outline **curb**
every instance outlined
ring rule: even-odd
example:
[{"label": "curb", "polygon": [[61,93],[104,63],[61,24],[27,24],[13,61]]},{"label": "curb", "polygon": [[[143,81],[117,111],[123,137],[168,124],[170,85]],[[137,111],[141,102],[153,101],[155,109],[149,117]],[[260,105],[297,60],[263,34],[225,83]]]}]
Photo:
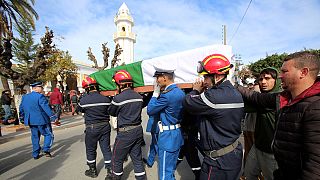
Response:
[{"label": "curb", "polygon": [[[20,139],[25,137],[30,136],[31,132],[30,134],[29,126],[28,128],[27,126],[25,130],[23,130],[9,134],[5,135],[0,137],[0,144],[2,144],[15,140]],[[82,125],[85,123],[82,121],[83,117],[81,115],[80,117],[73,118],[75,122],[73,122],[63,125],[63,124],[60,126],[54,126],[52,127],[53,131],[55,131],[70,128]],[[67,118],[66,116],[65,120],[70,119],[69,117]]]}]

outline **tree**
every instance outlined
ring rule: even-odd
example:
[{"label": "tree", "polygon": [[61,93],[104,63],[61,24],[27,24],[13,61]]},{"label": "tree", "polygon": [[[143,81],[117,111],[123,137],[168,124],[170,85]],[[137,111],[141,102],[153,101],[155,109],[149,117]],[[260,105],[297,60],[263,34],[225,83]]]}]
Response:
[{"label": "tree", "polygon": [[[268,67],[273,67],[279,70],[281,68],[283,61],[288,55],[287,53],[285,53],[278,55],[279,54],[274,54],[270,56],[267,55],[267,57],[263,59],[261,59],[256,62],[249,65],[249,68],[253,75],[257,77],[262,70]],[[320,57],[320,49],[308,49],[304,48],[304,49],[300,51],[307,51],[315,53]]]},{"label": "tree", "polygon": [[59,81],[59,82],[62,88],[63,86],[63,81],[65,81],[67,77],[70,77],[76,74],[78,68],[72,61],[72,56],[68,53],[70,52],[66,52],[59,50],[56,53],[48,59],[48,63],[50,64],[43,75],[40,78],[41,80],[46,81],[55,81],[57,76],[59,76],[61,77],[61,81]]},{"label": "tree", "polygon": [[[101,67],[99,67],[97,62],[96,58],[92,52],[92,50],[90,46],[87,52],[88,56],[88,59],[94,63],[93,68],[97,68],[99,71],[102,70],[103,70],[108,67],[109,58],[109,54],[110,50],[106,45],[107,45],[107,43],[103,43],[102,45],[102,49],[104,65]],[[123,51],[119,44],[116,44],[115,50],[114,52],[114,56],[112,60],[111,61],[111,68],[115,67],[116,66],[118,61],[120,61],[120,59],[118,59],[118,57],[122,52]]]},{"label": "tree", "polygon": [[12,45],[10,40],[6,40],[4,44],[5,49],[0,48],[0,75],[13,80],[15,87],[22,89],[25,85],[39,80],[39,78],[45,71],[47,67],[48,63],[48,58],[56,52],[55,45],[51,43],[53,43],[52,39],[54,36],[53,31],[46,27],[46,31],[45,35],[41,39],[41,44],[38,46],[35,57],[31,66],[20,72],[12,68],[12,61],[11,63],[12,55]]},{"label": "tree", "polygon": [[33,38],[34,32],[31,25],[28,21],[21,19],[20,22],[21,20],[20,26],[15,26],[15,28],[19,35],[19,38],[14,37],[12,42],[13,48],[14,61],[18,62],[17,66],[16,71],[20,73],[23,73],[28,71],[28,70],[33,64],[36,57],[36,53],[38,46],[40,45],[35,43]]},{"label": "tree", "polygon": [[1,8],[0,15],[1,13],[0,20],[0,42],[2,46],[2,39],[3,37],[10,38],[12,35],[12,22],[17,25],[19,26],[19,18],[26,20],[30,24],[33,29],[35,28],[35,23],[33,18],[38,19],[38,15],[36,11],[32,8],[35,2],[35,0],[1,0],[0,3],[0,10]]},{"label": "tree", "polygon": [[283,62],[283,60],[287,55],[288,54],[284,53],[279,55],[278,54],[274,54],[270,56],[267,55],[267,57],[263,59],[261,59],[256,62],[249,65],[249,68],[252,73],[255,77],[258,77],[260,72],[264,69],[268,67],[273,67],[279,70]]}]

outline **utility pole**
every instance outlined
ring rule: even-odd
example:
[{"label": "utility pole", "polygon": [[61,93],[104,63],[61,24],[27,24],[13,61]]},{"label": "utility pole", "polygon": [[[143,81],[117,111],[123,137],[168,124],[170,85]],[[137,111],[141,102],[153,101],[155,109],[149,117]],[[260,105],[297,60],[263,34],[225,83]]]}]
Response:
[{"label": "utility pole", "polygon": [[226,45],[226,25],[222,25],[222,39],[223,45]]},{"label": "utility pole", "polygon": [[239,83],[239,74],[240,70],[239,68],[242,64],[243,66],[242,61],[241,54],[235,54],[234,57],[235,67],[234,78],[235,82]]}]

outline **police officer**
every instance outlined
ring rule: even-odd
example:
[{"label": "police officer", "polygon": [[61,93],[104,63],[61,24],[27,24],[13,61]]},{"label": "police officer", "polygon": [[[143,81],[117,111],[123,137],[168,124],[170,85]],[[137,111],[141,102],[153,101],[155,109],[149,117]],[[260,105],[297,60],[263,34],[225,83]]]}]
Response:
[{"label": "police officer", "polygon": [[[147,107],[147,112],[149,116],[159,116],[160,120],[158,124],[159,129],[158,142],[159,175],[161,180],[169,180],[174,179],[174,173],[180,149],[183,144],[183,138],[182,133],[180,127],[180,123],[182,119],[182,102],[185,95],[183,91],[177,87],[174,83],[174,69],[165,68],[159,68],[155,67],[156,73],[155,71],[154,77],[156,77],[156,82],[153,95]],[[160,88],[164,89],[160,95]]]},{"label": "police officer", "polygon": [[114,97],[111,103],[109,110],[110,115],[117,117],[117,134],[114,145],[113,149],[112,166],[112,176],[108,176],[108,179],[121,179],[123,172],[123,163],[128,153],[133,161],[135,175],[136,179],[146,179],[146,176],[143,164],[141,147],[143,142],[143,130],[141,124],[141,113],[143,106],[143,97],[133,90],[133,80],[131,76],[127,71],[123,70],[119,70],[114,74],[113,79],[117,86],[119,94]]},{"label": "police officer", "polygon": [[85,125],[85,140],[87,163],[89,169],[85,171],[85,175],[94,178],[98,176],[96,165],[97,146],[98,142],[104,158],[105,167],[107,171],[107,175],[111,173],[111,156],[110,139],[111,127],[109,121],[110,117],[107,111],[110,105],[111,101],[109,97],[104,96],[99,93],[98,85],[95,79],[90,77],[86,77],[82,82],[82,86],[85,90],[87,94],[83,96],[80,100],[80,110],[84,113]]},{"label": "police officer", "polygon": [[193,85],[193,90],[185,98],[183,105],[186,111],[195,115],[199,115],[200,127],[200,144],[205,155],[201,169],[200,179],[226,179],[230,180],[239,179],[242,162],[242,147],[238,140],[241,133],[241,120],[244,115],[243,100],[240,93],[236,90],[227,78],[227,75],[232,66],[227,58],[221,54],[213,54],[206,57],[198,66],[198,72],[204,76],[204,80],[198,80]]},{"label": "police officer", "polygon": [[43,91],[43,82],[37,82],[30,85],[32,88],[32,92],[23,96],[19,109],[20,113],[20,117],[23,117],[24,123],[25,125],[30,127],[31,133],[31,137],[33,148],[32,155],[34,159],[40,159],[40,154],[41,148],[39,143],[40,139],[40,135],[44,135],[44,143],[42,149],[46,157],[51,157],[50,149],[52,145],[54,136],[52,131],[51,122],[49,121],[58,121],[58,119],[52,111],[46,98],[42,93]]}]

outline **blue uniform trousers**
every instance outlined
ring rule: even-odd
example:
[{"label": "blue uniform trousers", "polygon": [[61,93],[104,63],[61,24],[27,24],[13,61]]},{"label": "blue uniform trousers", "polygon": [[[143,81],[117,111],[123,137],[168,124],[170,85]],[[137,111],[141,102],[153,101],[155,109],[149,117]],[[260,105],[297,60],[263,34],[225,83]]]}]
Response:
[{"label": "blue uniform trousers", "polygon": [[33,147],[33,151],[32,155],[33,157],[37,157],[40,153],[41,149],[39,142],[40,140],[40,136],[43,135],[44,137],[43,151],[45,152],[49,152],[53,142],[54,136],[52,132],[51,124],[47,124],[45,125],[30,125],[31,134],[31,138]]},{"label": "blue uniform trousers", "polygon": [[96,163],[97,149],[97,145],[99,141],[100,148],[102,152],[104,158],[105,168],[110,168],[111,166],[111,156],[110,138],[111,128],[109,122],[104,123],[106,124],[100,124],[98,125],[94,124],[90,125],[86,125],[85,137],[86,155],[88,164],[89,163]]},{"label": "blue uniform trousers", "polygon": [[176,165],[179,154],[180,149],[179,149],[176,151],[172,152],[166,151],[162,149],[159,148],[158,159],[159,157],[159,165],[158,163],[159,169],[159,176],[160,180],[175,180],[174,173],[176,169]]},{"label": "blue uniform trousers", "polygon": [[158,147],[157,143],[158,139],[157,140],[158,136],[158,133],[151,133],[151,142],[149,150],[149,154],[148,156],[147,163],[149,166],[153,166],[155,159],[156,156],[158,152]]},{"label": "blue uniform trousers", "polygon": [[116,137],[113,149],[112,162],[112,169],[113,173],[117,176],[121,176],[123,173],[123,163],[128,154],[129,154],[134,166],[134,170],[136,179],[145,179],[146,177],[144,169],[144,167],[142,159],[142,153],[141,148],[143,140],[143,130],[141,126],[138,127],[127,131],[119,132],[117,133],[117,137]]}]

